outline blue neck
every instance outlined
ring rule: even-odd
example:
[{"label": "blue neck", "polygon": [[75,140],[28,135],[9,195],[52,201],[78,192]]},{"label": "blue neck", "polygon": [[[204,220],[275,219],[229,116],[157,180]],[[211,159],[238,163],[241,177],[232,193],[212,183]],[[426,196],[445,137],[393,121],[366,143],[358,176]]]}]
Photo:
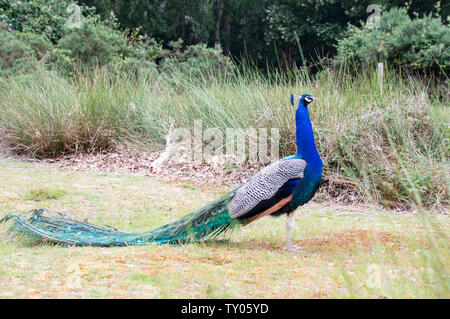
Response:
[{"label": "blue neck", "polygon": [[304,106],[303,101],[300,101],[299,106],[296,112],[296,135],[297,151],[297,155],[302,157],[305,160],[312,170],[314,172],[321,173],[322,166],[323,164],[315,144],[313,132],[311,123],[308,111],[308,108]]}]

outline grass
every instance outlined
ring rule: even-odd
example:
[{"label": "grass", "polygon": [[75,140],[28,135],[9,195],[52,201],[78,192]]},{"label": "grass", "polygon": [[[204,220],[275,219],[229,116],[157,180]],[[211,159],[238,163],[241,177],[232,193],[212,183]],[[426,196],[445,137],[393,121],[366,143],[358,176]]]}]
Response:
[{"label": "grass", "polygon": [[51,200],[56,200],[62,198],[66,193],[66,191],[60,189],[54,188],[38,188],[36,189],[32,189],[26,193],[25,198],[25,199],[30,200],[36,201]]},{"label": "grass", "polygon": [[[12,238],[6,233],[7,225],[0,225],[0,298],[245,298],[450,298],[448,233],[450,222],[448,215],[426,212],[395,213],[372,206],[365,209],[313,203],[299,210],[293,234],[295,243],[303,247],[299,253],[291,254],[283,251],[285,236],[284,218],[264,218],[220,240],[200,245],[189,245],[176,247],[152,245],[142,247],[102,248],[66,248],[50,245],[29,246],[21,238]],[[22,162],[3,158],[0,162],[0,217],[9,213],[23,212],[37,207],[37,203],[24,197],[30,190],[52,188],[64,191],[65,195],[56,199],[43,199],[38,205],[98,224],[106,224],[131,232],[144,231],[174,220],[228,191],[226,187],[195,186],[195,190],[182,183],[171,184],[154,178],[110,173],[86,172],[59,169],[49,165]]]},{"label": "grass", "polygon": [[[310,108],[317,144],[325,165],[325,180],[328,194],[334,197],[344,196],[365,198],[388,207],[407,208],[415,205],[411,195],[411,187],[419,189],[423,206],[442,210],[449,206],[448,186],[449,182],[449,96],[445,89],[409,76],[400,77],[394,71],[386,70],[382,91],[374,74],[338,75],[327,69],[313,76],[301,71],[293,72],[291,78],[266,77],[247,69],[232,77],[211,77],[207,81],[188,79],[181,76],[174,81],[168,81],[167,74],[133,79],[125,74],[112,74],[105,70],[100,70],[72,79],[61,78],[57,73],[45,72],[0,79],[0,135],[5,146],[11,151],[38,157],[53,157],[69,153],[112,150],[123,144],[149,148],[160,147],[170,126],[192,128],[195,120],[202,120],[204,128],[216,127],[225,132],[226,128],[280,128],[280,156],[291,154],[295,149],[294,108],[289,105],[290,93],[309,93],[320,98]],[[405,179],[405,170],[411,172],[411,183]],[[394,157],[393,147],[398,150]]]}]

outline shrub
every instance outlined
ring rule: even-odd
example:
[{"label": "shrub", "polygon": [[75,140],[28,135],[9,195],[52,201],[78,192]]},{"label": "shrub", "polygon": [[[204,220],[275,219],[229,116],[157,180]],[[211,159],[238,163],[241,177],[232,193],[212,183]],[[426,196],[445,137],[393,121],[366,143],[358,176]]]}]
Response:
[{"label": "shrub", "polygon": [[156,63],[149,61],[132,57],[128,57],[123,60],[115,64],[113,68],[117,75],[119,76],[122,74],[127,74],[128,76],[136,79],[151,78],[158,73],[158,69]]},{"label": "shrub", "polygon": [[107,66],[114,69],[120,73],[125,72],[135,76],[155,73],[157,70],[154,60],[161,56],[163,50],[161,46],[153,39],[131,36],[129,40],[124,33],[116,29],[116,25],[109,25],[95,20],[91,18],[87,18],[83,20],[80,28],[75,28],[67,30],[65,36],[57,43],[58,53],[58,63],[61,68],[66,71],[83,70]]},{"label": "shrub", "polygon": [[[40,0],[24,1],[14,0],[2,0],[0,3],[0,21],[5,23],[9,31],[29,32],[44,35],[55,44],[58,39],[62,37],[67,19],[71,13],[66,9],[75,1],[69,0],[60,0],[56,1]],[[93,10],[83,6],[80,6],[81,13],[84,15],[92,14]]]},{"label": "shrub", "polygon": [[204,44],[198,44],[189,46],[182,50],[183,41],[180,39],[177,41],[173,41],[169,44],[172,49],[160,64],[161,70],[170,74],[175,75],[183,74],[194,79],[208,78],[214,75],[226,75],[231,74],[234,68],[234,63],[227,57],[222,54],[222,50],[218,44],[213,48],[209,48]]},{"label": "shrub", "polygon": [[137,28],[129,35],[128,40],[128,44],[126,52],[127,56],[136,58],[142,60],[148,60],[155,61],[159,59],[165,55],[165,51],[160,43],[159,43],[153,38],[146,36],[139,35],[140,28]]},{"label": "shrub", "polygon": [[29,33],[12,32],[4,31],[0,31],[0,74],[4,75],[13,74],[19,72],[26,72],[37,67],[46,65],[52,52],[53,46],[46,36]]},{"label": "shrub", "polygon": [[443,167],[435,163],[443,163],[447,160],[446,151],[444,146],[445,142],[444,126],[432,117],[432,111],[423,98],[417,97],[415,101],[406,101],[409,105],[401,105],[356,116],[338,131],[332,144],[328,149],[327,153],[329,157],[327,170],[334,171],[353,181],[365,181],[358,187],[361,193],[368,192],[373,199],[387,207],[409,207],[414,191],[419,192],[423,205],[430,206],[445,203],[448,190],[445,186],[446,177],[442,173]]},{"label": "shrub", "polygon": [[340,67],[350,64],[356,69],[361,67],[366,68],[374,65],[378,62],[383,61],[393,66],[404,67],[415,71],[428,72],[439,72],[443,71],[447,73],[450,71],[450,27],[442,23],[441,19],[430,15],[421,18],[411,19],[405,9],[399,9],[395,8],[381,15],[381,27],[379,28],[365,26],[361,28],[350,26],[347,32],[347,36],[338,43],[338,53],[335,60],[336,66]]},{"label": "shrub", "polygon": [[150,77],[158,73],[158,69],[155,61],[163,56],[165,52],[161,45],[155,39],[144,36],[138,35],[139,29],[136,29],[129,37],[129,39],[124,51],[124,59],[114,65],[114,68],[119,75],[123,73],[136,78],[143,77]]},{"label": "shrub", "polygon": [[67,62],[71,64],[70,67],[85,67],[90,68],[98,66],[103,66],[107,64],[120,61],[126,47],[127,39],[122,33],[92,19],[85,19],[81,24],[80,28],[74,28],[67,30],[65,35],[59,40],[57,46],[65,57]]}]

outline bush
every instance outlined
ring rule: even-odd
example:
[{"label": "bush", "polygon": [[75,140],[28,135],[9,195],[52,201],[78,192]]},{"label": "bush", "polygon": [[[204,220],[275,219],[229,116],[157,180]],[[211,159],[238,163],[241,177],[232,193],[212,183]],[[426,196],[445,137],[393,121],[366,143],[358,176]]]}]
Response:
[{"label": "bush", "polygon": [[19,72],[23,73],[41,66],[45,66],[50,60],[49,58],[52,52],[53,46],[46,36],[29,33],[12,32],[4,31],[0,31],[0,74],[4,75],[13,74]]},{"label": "bush", "polygon": [[128,42],[127,38],[122,34],[108,26],[92,23],[84,23],[80,30],[74,29],[68,32],[55,47],[46,36],[32,33],[15,31],[9,32],[4,30],[0,32],[0,74],[5,76],[17,73],[25,73],[37,68],[58,69],[64,73],[68,71],[93,69],[99,66],[107,65],[121,73],[125,72],[135,76],[140,75],[157,73],[157,68],[152,58],[156,58],[163,50],[153,40]]},{"label": "bush", "polygon": [[126,48],[127,39],[122,33],[90,18],[84,20],[81,24],[80,28],[75,28],[69,29],[66,33],[60,40],[57,45],[69,66],[74,67],[85,67],[90,68],[98,66],[103,66],[111,63],[120,61]]},{"label": "bush", "polygon": [[[71,12],[68,11],[68,7],[75,1],[69,0],[60,0],[56,1],[40,0],[24,1],[14,0],[2,0],[0,3],[0,22],[5,23],[9,31],[14,31],[34,33],[44,35],[54,43],[63,36],[64,30],[64,26]],[[84,15],[92,14],[92,9],[80,6],[81,13]]]},{"label": "bush", "polygon": [[124,59],[114,65],[114,68],[118,75],[125,73],[129,76],[137,78],[142,77],[150,77],[158,73],[158,69],[155,61],[164,55],[164,50],[160,44],[155,39],[144,36],[138,35],[139,29],[136,29],[129,37],[129,39],[124,51]]},{"label": "bush", "polygon": [[167,57],[163,59],[160,64],[161,70],[170,74],[175,75],[183,74],[194,79],[209,78],[213,75],[227,75],[231,74],[235,66],[231,59],[223,55],[221,47],[217,45],[213,48],[209,48],[204,44],[198,44],[189,46],[182,50],[183,41],[180,38],[179,40],[170,42],[172,50],[167,53]]},{"label": "bush", "polygon": [[440,19],[429,15],[421,18],[411,19],[405,9],[393,9],[381,15],[381,28],[367,27],[359,28],[350,26],[347,32],[347,36],[338,43],[338,52],[335,62],[337,67],[350,65],[356,69],[361,67],[366,68],[373,66],[378,62],[383,61],[393,66],[404,67],[410,70],[431,73],[437,73],[443,71],[447,73],[450,71],[450,27],[443,24]]},{"label": "bush", "polygon": [[129,40],[125,34],[117,30],[114,25],[109,25],[95,20],[91,18],[87,18],[83,20],[80,28],[69,29],[64,37],[57,43],[58,53],[58,64],[61,69],[66,71],[85,70],[91,70],[97,67],[108,67],[114,69],[120,73],[125,72],[133,76],[156,73],[157,69],[154,60],[161,56],[163,51],[162,47],[153,39],[131,36]]},{"label": "bush", "polygon": [[128,57],[123,60],[117,63],[112,67],[116,74],[119,76],[122,74],[127,74],[128,77],[136,79],[151,78],[157,74],[158,74],[158,69],[156,63],[149,61],[140,59],[133,57]]},{"label": "bush", "polygon": [[437,119],[432,117],[432,111],[423,97],[418,96],[415,101],[409,101],[408,105],[399,105],[359,116],[340,129],[336,135],[332,145],[328,147],[328,160],[329,166],[325,169],[337,172],[349,180],[358,181],[365,181],[358,187],[361,193],[369,193],[371,198],[387,207],[409,207],[414,191],[419,192],[423,205],[430,206],[445,203],[448,190],[445,184],[447,179],[442,173],[445,165],[441,166],[435,163],[444,163],[447,159],[445,147],[445,140],[444,127]]},{"label": "bush", "polygon": [[[153,39],[138,35],[138,30],[132,33],[129,38],[122,32],[118,30],[118,26],[115,20],[99,21],[97,16],[92,15],[94,8],[88,8],[84,6],[71,6],[73,1],[54,1],[50,2],[41,0],[24,1],[6,0],[0,2],[0,29],[2,33],[0,37],[0,54],[2,59],[0,67],[3,74],[11,74],[18,71],[26,72],[41,65],[45,65],[50,68],[59,68],[64,74],[71,73],[76,70],[91,70],[96,66],[113,65],[117,70],[136,74],[151,73],[155,71],[156,67],[153,61],[162,55],[163,48]],[[74,15],[76,10],[80,10],[82,20],[80,28],[66,26],[69,16]],[[56,48],[52,47],[52,43],[56,43]]]}]

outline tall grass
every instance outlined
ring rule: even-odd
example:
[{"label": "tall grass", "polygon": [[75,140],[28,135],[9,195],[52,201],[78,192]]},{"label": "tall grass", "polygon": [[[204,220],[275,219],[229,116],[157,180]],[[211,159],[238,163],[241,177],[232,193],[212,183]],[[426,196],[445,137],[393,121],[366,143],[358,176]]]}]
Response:
[{"label": "tall grass", "polygon": [[325,164],[325,180],[328,193],[333,196],[363,196],[386,206],[411,206],[414,202],[410,197],[411,182],[407,180],[392,149],[391,140],[411,175],[410,179],[421,195],[424,206],[444,207],[448,205],[449,163],[448,94],[442,94],[437,87],[407,76],[400,77],[387,69],[381,90],[375,74],[337,75],[327,69],[313,77],[300,69],[287,76],[262,76],[257,71],[246,69],[233,76],[210,76],[206,79],[195,79],[182,75],[129,76],[100,70],[71,79],[65,79],[52,72],[37,73],[0,80],[0,132],[3,142],[10,150],[39,157],[54,157],[66,153],[106,150],[111,150],[124,143],[149,147],[161,145],[170,125],[178,127],[192,127],[194,121],[201,119],[204,127],[235,128],[256,127],[279,128],[281,133],[280,154],[285,155],[295,151],[295,138],[294,109],[289,103],[289,94],[309,93],[320,98],[309,108],[319,149]]},{"label": "tall grass", "polygon": [[146,88],[124,78],[115,80],[100,72],[92,76],[81,77],[74,80],[70,80],[60,77],[55,73],[46,73],[28,74],[12,79],[0,79],[0,87],[2,102],[2,107],[0,111],[0,131],[4,141],[13,151],[39,157],[53,157],[66,153],[111,149],[135,136],[139,139],[147,139],[150,130],[145,108]]}]

